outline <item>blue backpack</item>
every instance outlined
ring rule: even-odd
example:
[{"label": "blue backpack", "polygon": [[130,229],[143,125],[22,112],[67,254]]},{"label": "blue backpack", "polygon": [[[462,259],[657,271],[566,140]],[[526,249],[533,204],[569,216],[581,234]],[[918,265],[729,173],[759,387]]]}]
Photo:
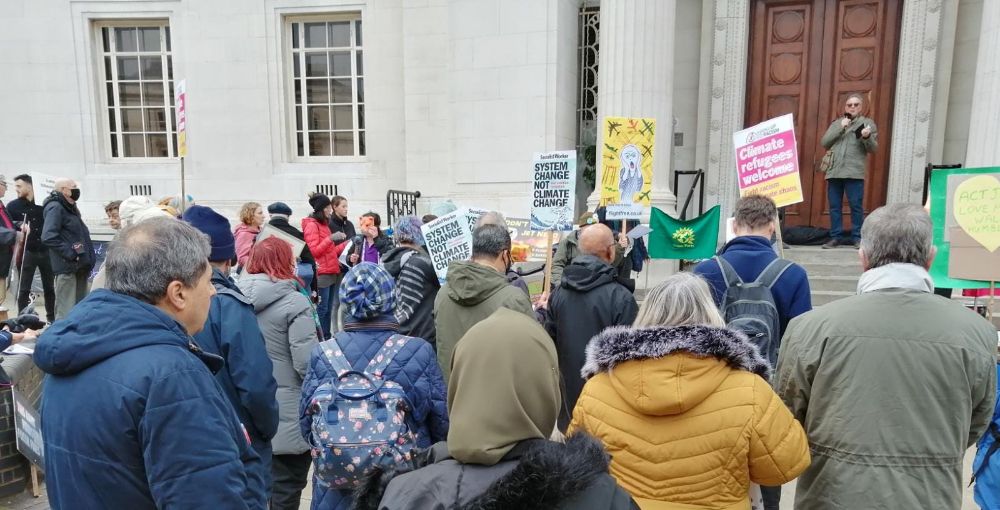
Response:
[{"label": "blue backpack", "polygon": [[360,485],[364,476],[377,466],[394,464],[407,460],[415,444],[415,437],[409,426],[409,414],[413,409],[399,383],[383,379],[383,372],[410,337],[394,334],[388,339],[363,372],[355,371],[345,357],[336,339],[322,344],[324,356],[336,373],[335,377],[320,384],[312,394],[306,413],[312,417],[310,440],[315,474],[319,485],[338,490],[350,490]]}]

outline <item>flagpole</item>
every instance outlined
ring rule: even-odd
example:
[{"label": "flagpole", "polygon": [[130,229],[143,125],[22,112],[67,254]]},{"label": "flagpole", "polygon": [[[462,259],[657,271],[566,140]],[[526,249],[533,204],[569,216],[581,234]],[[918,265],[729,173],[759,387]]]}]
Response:
[{"label": "flagpole", "polygon": [[552,249],[554,230],[547,230],[546,259],[543,281],[543,293],[549,292],[551,288],[553,254]]}]

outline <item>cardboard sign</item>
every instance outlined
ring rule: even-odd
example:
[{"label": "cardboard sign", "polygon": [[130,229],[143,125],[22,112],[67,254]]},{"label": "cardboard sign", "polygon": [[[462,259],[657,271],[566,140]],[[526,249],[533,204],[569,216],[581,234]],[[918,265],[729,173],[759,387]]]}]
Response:
[{"label": "cardboard sign", "polygon": [[16,390],[12,388],[12,392],[14,407],[14,420],[17,450],[31,462],[44,471],[45,467],[43,441],[40,418],[37,412],[25,398]]},{"label": "cardboard sign", "polygon": [[45,199],[55,190],[55,183],[56,177],[46,174],[38,172],[31,172],[32,184],[35,195],[35,202],[38,204],[42,204]]},{"label": "cardboard sign", "polygon": [[[533,230],[531,220],[524,218],[506,218],[512,239],[512,257],[515,262],[546,262],[546,249],[551,250],[552,245],[548,245],[548,235],[546,231]],[[558,232],[553,238],[553,244],[559,244],[562,234]]]},{"label": "cardboard sign", "polygon": [[426,247],[432,261],[436,273],[440,279],[446,278],[448,266],[452,261],[470,259],[472,252],[472,234],[468,209],[460,209],[440,217],[421,227],[426,243]]},{"label": "cardboard sign", "polygon": [[575,150],[569,151],[536,154],[532,167],[533,185],[530,229],[540,231],[552,230],[559,231],[571,231],[573,227],[575,207],[576,165],[577,159]]},{"label": "cardboard sign", "polygon": [[606,219],[611,220],[642,217],[644,208],[649,207],[653,175],[653,160],[655,136],[655,119],[643,118],[606,117],[604,123],[604,144],[601,161],[601,203],[606,205]]},{"label": "cardboard sign", "polygon": [[[256,238],[255,243],[271,237],[276,237],[286,242],[291,246],[293,255],[296,257],[301,257],[301,254],[306,245],[305,241],[299,239],[269,224],[267,224],[262,227]],[[347,252],[346,248],[343,252]]]},{"label": "cardboard sign", "polygon": [[792,113],[763,122],[744,130],[736,132],[733,136],[740,196],[751,194],[763,195],[773,199],[779,208],[804,201],[799,170],[798,155]]},{"label": "cardboard sign", "polygon": [[981,174],[964,177],[954,176],[950,179],[947,209],[951,216],[948,220],[947,237],[950,247],[950,256],[948,260],[948,277],[977,280],[1000,281],[1000,208],[1000,173],[994,174]]},{"label": "cardboard sign", "polygon": [[177,156],[182,157],[187,157],[186,128],[186,80],[180,80],[176,82],[175,89],[176,120],[177,124],[176,128],[178,137],[178,152]]},{"label": "cardboard sign", "polygon": [[[990,213],[988,208],[984,211],[978,208],[991,200],[986,194],[990,188],[987,181],[977,179],[973,184],[962,186],[965,182],[984,176],[1000,177],[1000,167],[982,168],[937,169],[931,172],[928,196],[929,210],[933,227],[933,242],[937,250],[929,272],[936,286],[957,289],[968,289],[989,288],[991,272],[987,266],[991,264],[989,257],[1000,254],[1000,249],[991,252],[962,228],[957,216],[963,216],[965,225],[975,224],[977,219],[985,222]],[[957,197],[963,205],[963,211],[956,211]],[[967,194],[963,197],[959,191],[960,187]],[[960,259],[953,264],[952,260],[956,255]],[[969,190],[983,195],[968,194]],[[957,272],[953,277],[952,268]]]}]

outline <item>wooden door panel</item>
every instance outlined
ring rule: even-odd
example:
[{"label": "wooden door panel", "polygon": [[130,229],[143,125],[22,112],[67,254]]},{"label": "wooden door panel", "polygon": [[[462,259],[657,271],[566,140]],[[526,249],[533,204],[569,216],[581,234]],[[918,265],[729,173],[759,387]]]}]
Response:
[{"label": "wooden door panel", "polygon": [[[781,0],[755,3],[752,14],[754,21],[751,26],[751,70],[748,74],[747,127],[767,119],[790,113],[794,116],[796,133],[800,147],[810,147],[802,142],[815,137],[815,125],[809,119],[815,116],[809,103],[819,80],[822,35],[821,24],[823,5],[811,0]],[[809,216],[808,202],[787,207],[785,216],[795,223],[808,223],[808,218],[803,222],[800,216]],[[809,150],[800,150],[800,167],[812,169],[812,156]],[[812,172],[803,172],[803,185],[812,185]]]},{"label": "wooden door panel", "polygon": [[870,159],[865,201],[868,210],[884,203],[886,194],[894,70],[899,19],[898,2],[891,0],[754,0],[751,10],[751,27],[746,126],[788,113],[794,113],[805,202],[786,208],[786,224],[828,226],[828,217],[825,179],[815,171],[825,151],[819,142],[829,124],[843,112],[843,104],[850,93],[861,93],[866,99],[866,115],[874,119],[879,128],[879,151]]}]

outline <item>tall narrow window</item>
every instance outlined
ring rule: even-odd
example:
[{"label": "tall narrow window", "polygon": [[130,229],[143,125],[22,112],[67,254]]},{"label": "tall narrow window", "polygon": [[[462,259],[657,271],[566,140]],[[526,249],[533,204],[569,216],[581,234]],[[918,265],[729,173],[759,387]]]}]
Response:
[{"label": "tall narrow window", "polygon": [[292,81],[294,96],[295,123],[294,128],[296,154],[300,157],[361,156],[366,155],[365,138],[364,76],[363,69],[361,19],[355,18],[314,19],[291,22],[288,32],[291,39]]},{"label": "tall narrow window", "polygon": [[123,24],[102,24],[99,28],[100,34],[102,75],[105,88],[103,102],[105,106],[109,129],[110,153],[113,158],[156,158],[175,157],[177,150],[176,123],[170,29],[165,21]]}]

